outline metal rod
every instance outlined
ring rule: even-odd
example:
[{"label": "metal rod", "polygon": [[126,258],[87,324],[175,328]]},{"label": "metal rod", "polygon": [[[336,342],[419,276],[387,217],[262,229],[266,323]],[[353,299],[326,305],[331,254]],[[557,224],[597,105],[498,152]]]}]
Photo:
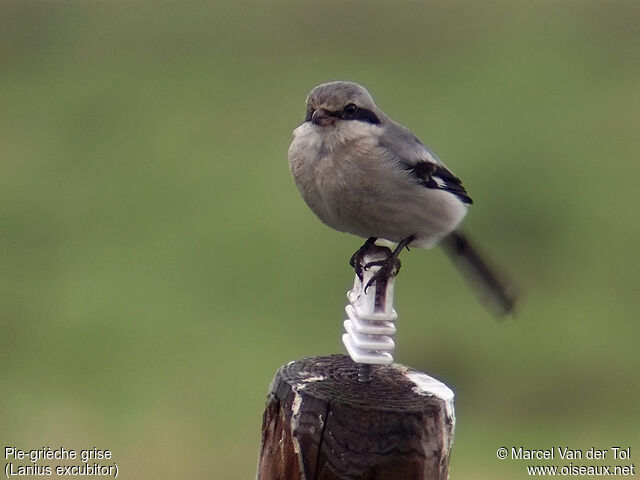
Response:
[{"label": "metal rod", "polygon": [[372,381],[372,365],[370,364],[359,364],[358,381],[364,383]]}]

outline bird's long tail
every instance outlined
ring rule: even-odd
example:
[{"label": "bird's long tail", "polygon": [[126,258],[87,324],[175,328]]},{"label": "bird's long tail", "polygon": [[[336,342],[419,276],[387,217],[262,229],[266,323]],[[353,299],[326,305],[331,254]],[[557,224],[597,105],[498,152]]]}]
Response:
[{"label": "bird's long tail", "polygon": [[462,233],[458,231],[454,231],[440,243],[452,261],[462,272],[467,280],[474,288],[483,302],[498,316],[503,316],[513,312],[516,301],[516,295],[510,286],[494,272],[480,256]]}]

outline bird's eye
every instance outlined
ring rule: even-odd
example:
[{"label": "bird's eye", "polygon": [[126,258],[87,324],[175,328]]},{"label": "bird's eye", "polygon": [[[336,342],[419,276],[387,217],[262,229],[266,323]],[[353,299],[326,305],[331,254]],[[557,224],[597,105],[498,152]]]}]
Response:
[{"label": "bird's eye", "polygon": [[343,118],[350,118],[354,115],[355,115],[357,111],[357,107],[355,104],[351,103],[347,105],[346,105],[343,110]]}]

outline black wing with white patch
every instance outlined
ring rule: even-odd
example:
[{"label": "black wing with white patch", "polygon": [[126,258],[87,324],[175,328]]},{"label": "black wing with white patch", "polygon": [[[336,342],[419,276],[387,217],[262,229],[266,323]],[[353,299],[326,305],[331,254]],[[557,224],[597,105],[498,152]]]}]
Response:
[{"label": "black wing with white patch", "polygon": [[380,138],[380,146],[392,154],[400,165],[405,168],[426,188],[441,190],[449,192],[455,195],[465,204],[472,204],[473,202],[462,184],[461,180],[440,163],[437,156],[432,152],[408,129],[394,122],[387,119],[386,130],[386,135]]},{"label": "black wing with white patch", "polygon": [[463,203],[472,204],[473,202],[462,184],[460,179],[443,166],[441,165],[426,161],[419,161],[413,165],[405,164],[406,168],[419,180],[422,185],[428,188],[442,190],[449,192],[457,196]]}]

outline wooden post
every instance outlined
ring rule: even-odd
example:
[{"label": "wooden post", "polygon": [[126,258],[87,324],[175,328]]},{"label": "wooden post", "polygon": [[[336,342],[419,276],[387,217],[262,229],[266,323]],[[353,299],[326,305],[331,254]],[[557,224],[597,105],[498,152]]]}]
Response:
[{"label": "wooden post", "polygon": [[442,383],[424,374],[400,365],[373,365],[372,382],[358,382],[358,365],[345,355],[307,358],[281,366],[272,382],[263,419],[261,448],[257,476],[257,480],[446,480],[448,476],[449,458],[455,422],[452,391]]}]

